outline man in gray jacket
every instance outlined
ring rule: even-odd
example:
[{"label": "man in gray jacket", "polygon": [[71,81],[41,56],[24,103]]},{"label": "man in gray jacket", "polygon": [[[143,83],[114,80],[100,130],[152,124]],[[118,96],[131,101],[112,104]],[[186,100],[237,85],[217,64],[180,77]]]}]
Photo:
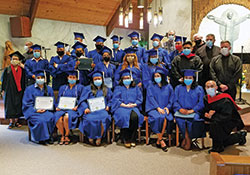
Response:
[{"label": "man in gray jacket", "polygon": [[236,89],[236,85],[237,85],[242,74],[242,65],[241,61],[239,57],[231,54],[230,52],[231,48],[231,43],[228,41],[221,41],[221,54],[213,58],[210,64],[210,74],[212,79],[216,82],[219,87],[219,91],[227,93],[230,94],[233,99],[235,100],[236,94],[237,93]]}]

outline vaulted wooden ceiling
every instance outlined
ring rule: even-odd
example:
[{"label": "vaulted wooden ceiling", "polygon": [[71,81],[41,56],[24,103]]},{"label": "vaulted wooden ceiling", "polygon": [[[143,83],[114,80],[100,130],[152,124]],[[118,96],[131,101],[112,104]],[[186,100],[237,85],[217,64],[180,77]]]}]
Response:
[{"label": "vaulted wooden ceiling", "polygon": [[[121,3],[127,5],[131,1],[134,6],[134,18],[139,20],[139,16],[140,10],[136,8],[137,0],[0,0],[0,14],[4,14],[22,16],[31,16],[31,11],[32,4],[36,3],[37,9],[33,14],[35,18],[39,18],[46,19],[56,20],[89,24],[106,26],[111,25],[112,21],[113,20],[112,28],[118,26],[118,18],[113,19],[116,14],[119,7]],[[135,23],[135,25],[131,25],[132,29],[138,29],[140,25]]]}]

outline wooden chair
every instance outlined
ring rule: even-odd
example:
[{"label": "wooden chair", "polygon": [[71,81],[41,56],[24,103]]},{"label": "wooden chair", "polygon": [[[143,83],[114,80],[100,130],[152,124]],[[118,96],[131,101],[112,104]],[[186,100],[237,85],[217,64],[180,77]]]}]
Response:
[{"label": "wooden chair", "polygon": [[242,156],[224,155],[220,155],[220,154],[215,152],[211,152],[210,157],[210,175],[222,175],[241,174],[249,174],[250,172],[250,157],[248,156]]},{"label": "wooden chair", "polygon": [[[149,145],[150,136],[149,131],[149,125],[148,120],[148,116],[145,116],[144,119],[146,126],[146,145]],[[171,145],[171,134],[168,134],[169,144],[170,147]],[[164,123],[166,120],[165,118]]]}]

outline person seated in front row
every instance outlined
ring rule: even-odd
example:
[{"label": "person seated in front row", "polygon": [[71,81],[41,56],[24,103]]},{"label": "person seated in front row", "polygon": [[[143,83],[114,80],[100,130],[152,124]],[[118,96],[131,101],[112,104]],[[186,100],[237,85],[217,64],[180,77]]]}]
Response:
[{"label": "person seated in front row", "polygon": [[141,106],[143,99],[141,89],[137,86],[136,86],[134,81],[131,80],[131,74],[132,74],[129,69],[126,69],[120,72],[120,79],[119,86],[116,86],[113,95],[111,108],[113,115],[114,120],[116,125],[121,128],[121,134],[123,137],[125,141],[125,147],[130,148],[131,146],[135,147],[136,145],[136,136],[138,127],[142,126],[144,120],[144,116],[141,114],[139,110]]},{"label": "person seated in front row", "polygon": [[[82,98],[84,90],[84,86],[80,84],[77,84],[78,71],[69,71],[68,73],[67,71],[68,77],[68,84],[60,87],[58,96],[57,103],[55,103],[56,109],[55,116],[56,120],[55,118],[56,125],[61,135],[62,135],[59,144],[62,145],[64,144],[67,145],[70,143],[69,135],[70,131],[70,129],[74,129],[77,127],[78,119],[79,117],[83,115],[83,111],[84,111],[82,102],[83,102]],[[59,108],[60,98],[63,97],[75,97],[76,99],[76,106],[72,109],[63,109],[63,107]]]},{"label": "person seated in front row", "polygon": [[[110,106],[110,104],[112,96],[112,92],[104,83],[103,76],[102,72],[98,71],[94,71],[88,75],[92,78],[90,85],[85,87],[85,89],[83,97],[82,97],[84,109],[84,114],[80,123],[79,130],[87,136],[91,145],[94,145],[94,140],[96,140],[95,144],[97,145],[95,146],[100,146],[102,137],[106,135],[105,134],[110,126],[111,121],[111,117],[108,112],[110,111],[111,104]],[[95,110],[91,109],[89,105],[88,100],[89,100],[100,97],[104,97],[105,105],[105,109]]]},{"label": "person seated in front row", "polygon": [[[212,149],[208,152],[223,152],[225,147],[238,143],[239,145],[243,145],[246,143],[246,139],[247,131],[239,131],[245,127],[240,116],[237,110],[241,109],[236,105],[236,104],[230,95],[226,93],[221,93],[217,92],[218,87],[215,81],[210,80],[206,82],[205,87],[207,94],[204,98],[204,104],[205,106],[204,111],[205,115],[204,116],[207,121],[209,121],[209,132],[212,139]],[[237,132],[230,134],[235,127]]]},{"label": "person seated in front row", "polygon": [[204,95],[204,91],[202,87],[198,85],[195,81],[195,70],[184,70],[184,83],[176,87],[175,90],[174,110],[175,114],[174,114],[177,124],[180,129],[183,139],[181,145],[181,147],[185,149],[185,150],[189,150],[191,147],[193,138],[198,138],[205,137],[205,130],[204,121],[201,117],[201,113],[204,107],[203,99]]},{"label": "person seated in front row", "polygon": [[172,132],[171,131],[171,124],[173,121],[173,117],[171,113],[173,103],[174,99],[174,93],[173,89],[171,85],[167,83],[167,78],[168,72],[167,70],[163,68],[157,67],[153,75],[153,83],[149,85],[147,89],[146,104],[146,111],[148,114],[148,121],[153,132],[156,133],[158,138],[156,144],[158,148],[162,148],[162,149],[165,153],[168,149],[162,137],[166,129],[167,124],[168,126],[168,133]]},{"label": "person seated in front row", "polygon": [[42,144],[48,143],[52,144],[53,143],[52,134],[54,130],[55,126],[55,119],[54,114],[52,111],[41,109],[36,110],[35,107],[35,103],[36,97],[48,96],[49,97],[54,97],[53,89],[45,84],[45,77],[44,70],[38,69],[34,74],[36,78],[36,83],[31,85],[27,87],[24,93],[23,100],[22,110],[26,120],[28,121],[28,125],[30,129],[32,138],[33,141],[38,142]]}]

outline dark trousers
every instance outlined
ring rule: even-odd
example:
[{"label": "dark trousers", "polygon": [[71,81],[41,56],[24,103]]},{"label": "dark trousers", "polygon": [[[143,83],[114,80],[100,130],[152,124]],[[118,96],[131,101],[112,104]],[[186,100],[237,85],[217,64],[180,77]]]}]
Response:
[{"label": "dark trousers", "polygon": [[136,141],[136,137],[138,126],[138,115],[133,111],[132,110],[130,117],[130,121],[129,128],[125,128],[121,129],[122,138],[126,141],[124,142],[134,142]]}]

